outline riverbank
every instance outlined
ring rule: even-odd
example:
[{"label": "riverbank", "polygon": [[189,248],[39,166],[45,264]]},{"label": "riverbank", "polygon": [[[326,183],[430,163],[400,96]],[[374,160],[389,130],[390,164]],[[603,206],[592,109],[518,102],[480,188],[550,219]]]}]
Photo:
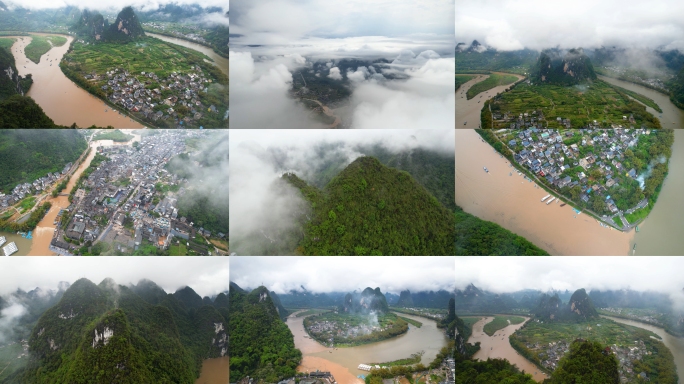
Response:
[{"label": "riverbank", "polygon": [[598,78],[606,82],[638,93],[653,100],[663,110],[662,114],[650,107],[646,106],[646,110],[660,120],[662,127],[675,129],[684,128],[684,111],[673,104],[669,96],[665,94],[637,84],[598,74]]},{"label": "riverbank", "polygon": [[[488,144],[473,130],[456,130],[456,181],[455,192],[456,204],[466,212],[481,219],[493,222],[524,238],[553,255],[627,255],[631,253],[631,244],[635,232],[622,232],[599,226],[595,219],[588,215],[575,213],[570,205],[562,207],[558,204],[547,205],[540,202],[541,198],[547,194],[546,190],[514,173],[511,163]],[[483,170],[483,165],[489,169],[488,173]]]},{"label": "riverbank", "polygon": [[475,353],[472,359],[482,360],[486,360],[490,358],[497,359],[505,359],[522,371],[532,375],[535,381],[540,382],[547,378],[547,374],[513,348],[508,337],[519,329],[531,319],[528,317],[522,317],[526,320],[518,324],[512,324],[502,329],[500,329],[492,336],[488,336],[484,331],[485,325],[493,321],[495,317],[490,315],[481,319],[474,324],[472,330],[472,334],[467,341],[470,344],[480,343],[480,350]]},{"label": "riverbank", "polygon": [[183,36],[177,36],[167,32],[158,31],[154,31],[144,28],[143,29],[146,34],[155,34],[186,41],[191,43],[196,44],[212,49],[213,52],[222,57],[229,59],[229,56],[217,51],[214,47],[209,44],[204,43],[196,41],[186,38]]},{"label": "riverbank", "polygon": [[[442,348],[448,345],[448,340],[443,331],[437,327],[437,322],[429,320],[418,320],[424,324],[420,327],[411,327],[406,333],[388,340],[347,348],[328,348],[307,337],[303,324],[303,317],[296,317],[296,313],[289,316],[286,322],[294,337],[295,347],[303,353],[303,359],[297,370],[301,372],[317,370],[332,371],[338,383],[343,384],[355,384],[360,382],[359,375],[367,375],[369,372],[358,369],[359,364],[365,364],[376,361],[394,361],[407,358],[418,351],[426,351],[421,358],[422,365],[428,366],[437,356]],[[404,315],[410,319],[413,315]],[[413,320],[423,319],[417,317]]]},{"label": "riverbank", "polygon": [[[26,57],[24,49],[30,43],[32,38],[28,36],[18,36],[11,49],[19,75],[24,76],[31,74],[33,79],[33,84],[26,94],[33,99],[56,124],[66,126],[71,126],[75,124],[80,127],[89,127],[93,126],[123,128],[144,128],[134,120],[128,120],[117,114],[104,112],[106,105],[99,99],[78,86],[64,75],[58,65],[75,39],[71,36],[67,34],[67,43],[59,47],[54,47],[42,56],[38,64],[31,61]],[[42,36],[61,35],[63,34],[46,34],[34,33]]]},{"label": "riverbank", "polygon": [[58,255],[50,250],[50,244],[54,236],[56,226],[55,222],[58,214],[61,209],[67,208],[70,204],[68,197],[72,193],[81,174],[89,167],[92,159],[96,156],[98,146],[123,145],[127,145],[135,141],[141,141],[141,136],[134,133],[132,129],[126,132],[134,137],[129,141],[121,143],[115,143],[111,140],[90,141],[88,148],[84,153],[85,158],[81,157],[78,161],[74,162],[76,168],[69,175],[67,186],[63,192],[56,197],[51,197],[47,200],[53,205],[45,216],[38,224],[33,234],[33,239],[28,256],[54,256]]},{"label": "riverbank", "polygon": [[652,332],[662,339],[660,340],[669,350],[673,354],[674,362],[678,374],[680,383],[684,375],[684,338],[674,336],[666,332],[663,328],[647,324],[633,320],[622,319],[622,318],[612,316],[600,315],[600,317],[614,321],[623,324],[643,329]]},{"label": "riverbank", "polygon": [[456,122],[455,124],[457,129],[471,129],[480,128],[481,114],[486,102],[507,89],[524,80],[524,76],[517,74],[502,72],[492,72],[503,76],[515,76],[519,79],[511,84],[497,86],[488,90],[484,93],[482,98],[478,97],[471,99],[466,98],[467,91],[476,84],[486,80],[490,76],[486,75],[479,75],[473,79],[461,85],[457,91],[455,100],[455,116]]}]

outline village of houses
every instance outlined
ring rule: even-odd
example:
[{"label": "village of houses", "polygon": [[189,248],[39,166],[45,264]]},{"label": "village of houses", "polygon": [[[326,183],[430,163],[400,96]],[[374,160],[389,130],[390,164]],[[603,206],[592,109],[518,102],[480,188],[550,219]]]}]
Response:
[{"label": "village of houses", "polygon": [[[632,346],[618,346],[615,344],[606,348],[605,353],[613,353],[618,361],[619,370],[620,383],[632,382],[637,375],[643,380],[648,379],[648,375],[644,372],[634,372],[634,360],[641,361],[645,355],[651,355],[642,340],[636,340]],[[551,371],[556,370],[559,360],[570,350],[570,342],[565,340],[555,342],[551,342],[547,345],[539,343],[533,344],[526,344],[527,348],[536,352],[539,358],[543,367]],[[600,324],[595,325],[600,327]]]},{"label": "village of houses", "polygon": [[[66,225],[58,225],[49,250],[62,255],[71,255],[86,242],[94,244],[100,241],[115,245],[114,253],[131,254],[143,244],[151,244],[161,249],[167,249],[174,239],[185,242],[189,251],[201,255],[211,255],[219,249],[191,241],[197,236],[224,238],[224,233],[213,234],[203,228],[198,228],[184,217],[179,217],[176,201],[189,187],[187,181],[165,170],[163,166],[175,156],[186,151],[185,138],[189,135],[197,137],[204,135],[202,131],[163,131],[156,135],[143,137],[138,149],[125,145],[98,146],[98,153],[109,158],[92,172],[75,193],[72,204],[58,215],[57,221],[67,220]],[[160,199],[155,186],[159,183],[168,186],[179,186],[178,192],[167,192],[166,196],[155,204],[155,198]]]},{"label": "village of houses", "polygon": [[[641,200],[636,206],[623,211],[619,209],[608,193],[609,189],[619,183],[622,177],[637,179],[638,175],[635,169],[625,169],[620,161],[625,150],[637,146],[640,135],[648,135],[652,132],[646,129],[584,130],[567,130],[562,132],[554,129],[544,129],[530,128],[523,130],[512,130],[504,129],[496,131],[497,136],[514,154],[515,162],[530,171],[549,186],[557,190],[579,186],[581,191],[579,198],[583,203],[588,204],[592,193],[605,199],[606,208],[611,212],[611,216],[603,215],[605,222],[615,224],[611,218],[618,217],[623,223],[623,229],[632,227],[623,216],[648,205],[648,199]],[[600,170],[602,179],[590,181],[588,176],[595,169]],[[593,152],[585,156],[581,155],[581,147],[593,146]],[[576,136],[581,134],[581,139],[569,146],[563,142]],[[585,170],[577,173],[567,172],[581,166]]]},{"label": "village of houses", "polygon": [[[207,105],[202,100],[212,82],[204,73],[199,65],[194,65],[189,73],[171,72],[167,78],[161,78],[153,72],[147,72],[143,71],[138,74],[131,73],[121,68],[115,68],[103,74],[92,73],[84,75],[85,80],[98,82],[110,102],[116,104],[153,124],[159,120],[173,122],[173,127],[198,127],[198,121],[206,114],[218,114],[219,110],[215,104]],[[178,111],[179,107],[184,107],[183,112]]]},{"label": "village of houses", "polygon": [[[497,112],[492,112],[492,117],[494,121],[494,126],[499,128],[508,126],[511,129],[520,129],[533,128],[544,129],[549,128],[549,121],[545,119],[543,113],[535,110],[529,113],[521,113],[517,115],[509,112],[505,113]],[[623,124],[611,123],[609,128],[614,129],[620,129],[624,128],[633,129],[636,121],[632,114],[622,116]],[[555,121],[550,122],[552,127],[555,124],[558,128],[564,128],[568,129],[573,128],[569,118],[556,117]],[[597,129],[601,128],[601,124],[597,120],[593,120],[582,127],[573,127],[576,129]],[[642,123],[641,129],[647,129]]]},{"label": "village of houses", "polygon": [[66,164],[61,172],[48,173],[48,174],[30,183],[17,184],[10,194],[5,194],[0,191],[0,212],[12,206],[27,197],[41,194],[43,190],[49,189],[59,179],[64,175],[68,173],[72,166],[72,163]]}]

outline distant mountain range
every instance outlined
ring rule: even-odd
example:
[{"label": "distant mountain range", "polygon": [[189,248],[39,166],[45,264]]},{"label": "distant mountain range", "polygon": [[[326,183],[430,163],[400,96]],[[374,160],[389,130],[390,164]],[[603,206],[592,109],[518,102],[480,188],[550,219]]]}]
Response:
[{"label": "distant mountain range", "polygon": [[557,294],[552,296],[543,294],[536,309],[534,311],[535,317],[548,321],[555,321],[559,322],[570,321],[585,321],[599,316],[591,299],[584,289],[579,289],[573,293],[568,303],[563,303]]},{"label": "distant mountain range", "polygon": [[64,284],[52,295],[34,293],[33,308],[45,309],[33,327],[29,339],[29,360],[26,367],[13,373],[7,382],[193,382],[198,376],[203,359],[224,356],[228,353],[227,326],[227,296],[221,292],[215,299],[203,298],[188,286],[169,295],[153,282],[146,280],[129,287],[116,284],[112,279],[106,279],[97,285],[86,279],[80,279],[70,286]]}]

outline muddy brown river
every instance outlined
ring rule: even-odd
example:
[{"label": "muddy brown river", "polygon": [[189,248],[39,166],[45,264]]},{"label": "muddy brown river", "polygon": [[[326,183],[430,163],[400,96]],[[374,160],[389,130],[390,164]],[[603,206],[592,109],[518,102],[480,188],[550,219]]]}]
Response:
[{"label": "muddy brown river", "polygon": [[224,357],[203,360],[200,377],[195,382],[195,384],[229,384],[229,357]]},{"label": "muddy brown river", "polygon": [[651,113],[661,121],[661,126],[668,129],[679,128],[684,128],[684,111],[676,107],[670,100],[668,96],[654,90],[632,83],[604,76],[598,75],[599,79],[607,82],[638,93],[650,98],[656,102],[663,111],[662,113],[659,112],[649,107],[646,107],[647,111]]},{"label": "muddy brown river", "polygon": [[[482,108],[486,100],[493,98],[497,94],[501,93],[514,84],[510,84],[496,87],[477,95],[472,100],[467,100],[466,94],[469,89],[475,84],[485,80],[490,75],[478,75],[475,78],[463,84],[456,92],[455,111],[456,129],[465,128],[480,128],[480,117]],[[524,77],[522,75],[510,74],[516,76],[521,81]],[[506,76],[509,73],[498,73]]]},{"label": "muddy brown river", "polygon": [[154,37],[164,41],[183,46],[203,53],[209,57],[219,69],[227,75],[229,75],[229,60],[226,58],[219,55],[210,48],[202,45],[185,40],[166,36],[148,32],[145,31],[146,35]]},{"label": "muddy brown river", "polygon": [[669,334],[662,328],[640,322],[609,316],[602,315],[600,316],[614,321],[620,323],[644,329],[652,332],[659,336],[661,340],[673,355],[675,364],[679,378],[679,382],[681,383],[684,376],[684,338],[674,336]]},{"label": "muddy brown river", "polygon": [[[627,233],[599,226],[597,220],[585,214],[576,214],[570,205],[563,207],[555,203],[548,205],[541,202],[541,198],[548,194],[544,189],[535,188],[535,183],[526,180],[511,167],[507,159],[502,157],[473,130],[456,130],[456,203],[467,212],[485,220],[494,222],[515,233],[526,238],[552,255],[631,255],[631,245],[634,231]],[[482,167],[488,167],[489,173],[484,171]]]},{"label": "muddy brown river", "polygon": [[494,320],[494,317],[490,316],[481,319],[473,325],[471,337],[468,339],[468,343],[473,344],[480,342],[480,349],[473,357],[478,360],[486,360],[490,358],[506,359],[512,364],[516,365],[520,370],[532,375],[536,381],[541,382],[548,376],[541,371],[532,363],[526,359],[511,347],[508,337],[525,324],[530,318],[522,316],[526,321],[519,324],[511,325],[497,331],[491,337],[486,334],[483,329],[486,324]]},{"label": "muddy brown river", "polygon": [[331,372],[339,384],[359,384],[364,382],[356,376],[360,375],[368,375],[367,371],[357,370],[358,365],[362,363],[382,363],[410,357],[411,354],[421,351],[425,352],[420,362],[426,366],[433,361],[441,349],[449,343],[443,331],[437,328],[436,322],[428,319],[409,315],[401,314],[401,316],[417,320],[423,324],[419,329],[411,324],[408,333],[387,340],[355,347],[342,348],[336,349],[323,346],[312,339],[308,338],[303,326],[303,317],[288,317],[287,324],[294,336],[295,347],[302,351],[303,359],[297,370],[303,372],[319,370]]},{"label": "muddy brown river", "polygon": [[[69,126],[75,123],[80,127],[88,127],[94,125],[102,127],[112,126],[116,128],[143,128],[141,124],[125,116],[121,115],[99,99],[80,88],[63,74],[59,67],[59,63],[73,41],[73,37],[65,36],[68,42],[60,47],[54,47],[42,56],[38,64],[31,61],[25,56],[24,50],[33,38],[26,36],[17,36],[11,51],[15,58],[15,63],[20,75],[32,74],[33,83],[27,94],[35,100],[49,117],[57,124]],[[34,33],[36,35],[50,36],[50,34]]]},{"label": "muddy brown river", "polygon": [[91,151],[86,159],[71,177],[66,188],[62,193],[67,195],[54,198],[50,197],[47,201],[51,202],[52,206],[44,218],[38,224],[34,230],[30,250],[26,255],[33,256],[54,256],[55,254],[49,250],[49,245],[52,240],[56,226],[54,222],[60,210],[68,207],[70,204],[68,200],[68,195],[73,188],[81,174],[90,164],[99,146],[126,145],[140,140],[140,136],[136,135],[131,132],[125,132],[134,135],[132,141],[116,143],[111,140],[100,140],[91,142],[89,146]]}]

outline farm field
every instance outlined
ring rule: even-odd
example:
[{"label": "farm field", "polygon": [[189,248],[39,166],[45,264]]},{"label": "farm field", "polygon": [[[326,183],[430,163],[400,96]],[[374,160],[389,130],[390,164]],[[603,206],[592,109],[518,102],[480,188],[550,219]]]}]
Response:
[{"label": "farm field", "polygon": [[[557,118],[569,119],[573,128],[579,128],[587,126],[595,120],[602,128],[609,128],[613,125],[630,126],[652,128],[660,128],[660,123],[652,114],[648,113],[643,105],[633,100],[625,93],[605,82],[599,80],[589,85],[568,87],[549,85],[538,86],[525,83],[519,83],[510,90],[492,99],[491,106],[492,113],[506,113],[510,116],[517,116],[521,114],[535,112],[542,113],[549,128],[565,128]],[[510,128],[510,121],[494,120],[494,128]],[[627,120],[631,114],[634,119],[634,124]]]}]

